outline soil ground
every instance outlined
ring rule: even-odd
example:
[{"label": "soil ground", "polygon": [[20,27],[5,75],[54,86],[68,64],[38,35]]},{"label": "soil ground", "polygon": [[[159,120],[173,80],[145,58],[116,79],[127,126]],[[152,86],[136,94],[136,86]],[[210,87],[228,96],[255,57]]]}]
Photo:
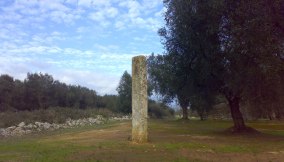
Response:
[{"label": "soil ground", "polygon": [[217,162],[224,161],[237,162],[241,161],[248,162],[284,162],[284,122],[271,122],[267,121],[249,122],[248,125],[258,130],[261,133],[245,134],[236,134],[226,131],[233,123],[229,121],[214,121],[210,120],[206,121],[158,120],[149,120],[149,142],[144,144],[136,144],[129,141],[131,132],[131,121],[117,122],[104,125],[69,129],[21,137],[15,137],[0,139],[0,161],[7,161],[11,162],[16,161],[77,161],[152,161],[156,162],[163,161],[192,161],[201,162],[210,161]]}]

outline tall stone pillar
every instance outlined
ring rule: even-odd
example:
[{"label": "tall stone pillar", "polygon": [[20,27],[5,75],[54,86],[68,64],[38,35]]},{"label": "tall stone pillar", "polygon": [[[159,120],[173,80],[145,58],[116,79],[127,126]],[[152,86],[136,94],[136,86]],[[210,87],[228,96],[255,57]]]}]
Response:
[{"label": "tall stone pillar", "polygon": [[148,127],[147,123],[148,109],[148,105],[147,84],[147,78],[146,61],[146,57],[144,56],[137,56],[132,58],[132,141],[138,143],[142,143],[147,142],[148,138]]}]

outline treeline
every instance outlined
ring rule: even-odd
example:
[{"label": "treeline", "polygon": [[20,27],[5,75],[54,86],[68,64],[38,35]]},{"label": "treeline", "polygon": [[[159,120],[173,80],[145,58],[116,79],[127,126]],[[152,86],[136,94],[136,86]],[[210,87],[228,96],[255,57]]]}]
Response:
[{"label": "treeline", "polygon": [[50,107],[70,107],[74,108],[85,109],[89,107],[98,107],[98,96],[96,92],[85,87],[78,86],[72,85],[68,85],[59,81],[54,79],[51,75],[39,73],[28,73],[26,79],[22,81],[5,74],[0,76],[0,111],[13,110],[27,110],[46,109]]},{"label": "treeline", "polygon": [[[0,76],[0,112],[9,111],[29,111],[46,109],[55,107],[79,109],[107,109],[112,112],[126,114],[131,114],[131,76],[126,71],[122,76],[119,84],[117,90],[119,94],[117,95],[106,95],[102,96],[98,95],[96,91],[85,87],[74,85],[68,85],[59,81],[54,79],[51,75],[39,73],[28,73],[26,79],[23,81],[15,79],[11,76],[5,74]],[[149,114],[151,117],[160,118],[171,115],[174,113],[169,107],[164,104],[149,100]]]}]

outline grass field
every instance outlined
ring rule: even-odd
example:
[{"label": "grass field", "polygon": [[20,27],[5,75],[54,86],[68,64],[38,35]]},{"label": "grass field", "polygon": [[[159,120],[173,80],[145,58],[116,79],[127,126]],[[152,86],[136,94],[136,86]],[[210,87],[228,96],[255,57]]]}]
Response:
[{"label": "grass field", "polygon": [[111,123],[105,125],[68,129],[29,136],[0,139],[0,161],[37,161],[48,161],[52,162],[71,161],[151,161],[159,162],[160,161],[194,161],[198,162],[205,161],[213,161],[246,162],[251,161],[260,162],[262,161],[267,162],[271,161],[280,162],[284,161],[284,122],[273,122],[261,121],[248,123],[248,125],[260,131],[262,133],[252,134],[232,134],[225,130],[233,124],[228,121],[186,121],[150,120],[149,131],[149,135],[150,141],[145,144],[136,144],[132,143],[128,140],[131,133],[131,121]]}]

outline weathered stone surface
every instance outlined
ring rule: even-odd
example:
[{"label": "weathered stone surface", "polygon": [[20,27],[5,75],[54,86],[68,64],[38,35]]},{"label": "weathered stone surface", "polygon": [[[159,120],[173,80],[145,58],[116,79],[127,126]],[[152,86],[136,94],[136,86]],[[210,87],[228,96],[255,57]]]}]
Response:
[{"label": "weathered stone surface", "polygon": [[147,123],[148,107],[147,83],[146,57],[145,56],[137,56],[132,59],[132,141],[138,143],[142,143],[147,142],[148,138],[148,127]]}]

